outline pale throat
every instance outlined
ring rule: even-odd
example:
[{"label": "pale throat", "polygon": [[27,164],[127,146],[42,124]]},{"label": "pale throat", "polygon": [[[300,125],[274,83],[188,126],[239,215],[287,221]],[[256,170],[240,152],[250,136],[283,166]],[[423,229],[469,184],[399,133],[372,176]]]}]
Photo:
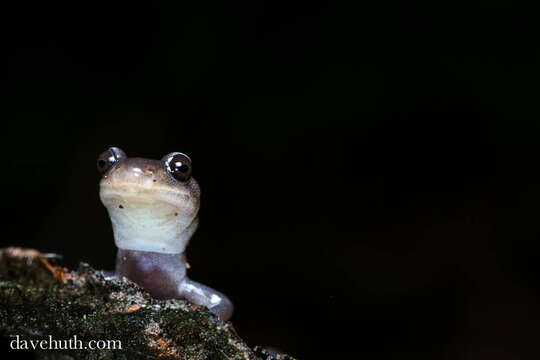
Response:
[{"label": "pale throat", "polygon": [[178,254],[183,253],[190,239],[197,227],[198,221],[196,213],[187,215],[177,207],[169,203],[161,201],[151,201],[144,199],[135,201],[131,198],[128,203],[124,197],[109,200],[106,207],[112,223],[115,242],[119,249],[154,252],[168,254]]}]

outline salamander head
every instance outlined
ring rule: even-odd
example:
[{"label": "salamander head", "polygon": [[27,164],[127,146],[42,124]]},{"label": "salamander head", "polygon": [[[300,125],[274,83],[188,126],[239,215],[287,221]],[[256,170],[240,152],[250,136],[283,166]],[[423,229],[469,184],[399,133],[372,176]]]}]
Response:
[{"label": "salamander head", "polygon": [[200,190],[198,184],[191,176],[191,161],[187,155],[180,153],[171,153],[158,160],[139,158],[128,158],[121,149],[112,147],[100,155],[97,162],[98,169],[102,174],[100,185],[100,199],[107,209],[110,217],[117,247],[123,249],[175,254],[183,252],[197,226],[197,216],[200,200]]}]

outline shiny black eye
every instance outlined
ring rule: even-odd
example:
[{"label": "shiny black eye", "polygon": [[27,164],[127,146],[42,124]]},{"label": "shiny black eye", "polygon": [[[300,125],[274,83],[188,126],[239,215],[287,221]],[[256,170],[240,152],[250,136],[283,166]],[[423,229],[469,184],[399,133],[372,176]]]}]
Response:
[{"label": "shiny black eye", "polygon": [[112,147],[98,156],[97,162],[97,166],[98,170],[102,175],[106,175],[114,165],[118,163],[122,159],[126,158],[126,154],[120,149],[116,147]]},{"label": "shiny black eye", "polygon": [[173,152],[163,157],[162,159],[165,163],[167,170],[171,176],[176,180],[180,182],[186,182],[190,179],[192,171],[192,167],[191,160],[188,156],[182,153],[177,152]]}]

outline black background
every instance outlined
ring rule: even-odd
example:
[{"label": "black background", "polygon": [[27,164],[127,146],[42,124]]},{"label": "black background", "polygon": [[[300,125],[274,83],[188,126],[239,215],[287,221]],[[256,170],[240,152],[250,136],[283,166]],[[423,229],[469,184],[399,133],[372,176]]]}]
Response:
[{"label": "black background", "polygon": [[116,250],[108,218],[98,196],[97,155],[114,144],[131,156],[158,158],[172,151],[187,152],[194,161],[194,174],[203,190],[199,229],[188,249],[192,278],[228,293],[235,303],[234,326],[249,345],[272,345],[301,359],[355,358],[376,359],[529,359],[537,357],[539,306],[538,227],[540,130],[539,125],[540,43],[539,8],[531,2],[496,1],[320,3],[259,1],[246,4],[202,1],[169,5],[121,3],[22,4],[2,10],[1,146],[3,219],[1,246],[15,245],[64,254],[68,267],[84,260],[96,268],[113,269]]}]

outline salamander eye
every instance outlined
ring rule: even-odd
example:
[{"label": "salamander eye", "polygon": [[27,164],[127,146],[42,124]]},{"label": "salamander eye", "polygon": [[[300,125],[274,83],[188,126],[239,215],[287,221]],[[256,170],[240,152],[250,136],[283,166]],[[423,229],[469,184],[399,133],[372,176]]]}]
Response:
[{"label": "salamander eye", "polygon": [[164,156],[162,159],[165,163],[166,168],[171,177],[180,182],[186,182],[190,179],[192,171],[192,167],[191,160],[188,156],[182,153],[178,152],[174,152]]},{"label": "salamander eye", "polygon": [[120,149],[116,147],[112,147],[98,156],[97,163],[97,167],[99,172],[104,176],[111,170],[113,166],[123,159],[127,157],[125,153]]}]

